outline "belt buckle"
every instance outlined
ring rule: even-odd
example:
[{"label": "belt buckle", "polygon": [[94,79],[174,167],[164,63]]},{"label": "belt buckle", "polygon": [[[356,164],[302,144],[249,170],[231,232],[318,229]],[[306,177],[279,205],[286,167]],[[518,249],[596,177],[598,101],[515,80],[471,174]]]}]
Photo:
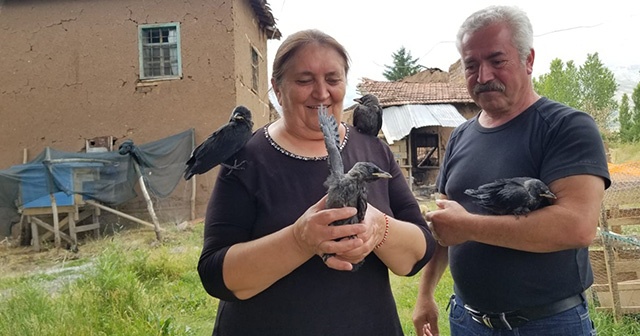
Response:
[{"label": "belt buckle", "polygon": [[[466,304],[465,303],[464,307],[470,314],[473,320],[478,323],[483,325],[491,329],[496,329],[496,328],[491,321],[491,317],[487,314],[483,314],[483,313],[473,308]],[[502,313],[497,314],[499,318],[501,323],[509,330],[513,330],[512,326],[508,321],[506,317],[506,313],[502,312]]]},{"label": "belt buckle", "polygon": [[494,329],[494,326],[492,324],[490,319],[487,314],[484,314],[482,317],[482,321],[484,325],[491,329]]},{"label": "belt buckle", "polygon": [[470,314],[472,319],[476,322],[487,327],[491,329],[494,329],[489,317],[487,314],[484,314],[477,310],[466,304],[465,303],[464,307]]}]

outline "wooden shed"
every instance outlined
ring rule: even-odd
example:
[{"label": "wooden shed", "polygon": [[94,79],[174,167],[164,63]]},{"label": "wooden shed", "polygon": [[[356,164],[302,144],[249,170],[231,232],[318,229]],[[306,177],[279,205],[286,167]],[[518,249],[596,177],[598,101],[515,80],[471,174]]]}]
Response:
[{"label": "wooden shed", "polygon": [[[455,127],[477,114],[479,108],[470,97],[465,86],[458,80],[450,81],[449,74],[438,69],[427,69],[415,75],[396,82],[380,81],[365,78],[356,86],[361,94],[373,94],[378,97],[383,108],[383,119],[382,136],[391,147],[412,186],[433,187],[439,170],[449,137]],[[345,119],[350,120],[349,110]]]}]

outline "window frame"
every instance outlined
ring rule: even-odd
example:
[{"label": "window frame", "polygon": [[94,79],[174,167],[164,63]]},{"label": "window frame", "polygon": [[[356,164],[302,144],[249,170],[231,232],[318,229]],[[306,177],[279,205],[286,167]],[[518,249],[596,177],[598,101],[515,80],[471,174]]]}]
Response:
[{"label": "window frame", "polygon": [[250,53],[251,75],[251,88],[256,94],[259,92],[260,82],[260,65],[262,58],[262,56],[258,49],[254,46],[250,44]]},{"label": "window frame", "polygon": [[[181,39],[180,22],[168,22],[170,23],[150,24],[142,24],[138,26],[138,36],[139,58],[139,77],[141,81],[165,80],[176,79],[181,79],[182,77]],[[149,76],[145,75],[146,64],[144,56],[145,51],[151,44],[160,45],[175,45],[177,66],[177,74],[165,75],[157,75]],[[144,32],[150,29],[157,29],[159,28],[173,28],[176,32],[176,42],[144,43]]]}]

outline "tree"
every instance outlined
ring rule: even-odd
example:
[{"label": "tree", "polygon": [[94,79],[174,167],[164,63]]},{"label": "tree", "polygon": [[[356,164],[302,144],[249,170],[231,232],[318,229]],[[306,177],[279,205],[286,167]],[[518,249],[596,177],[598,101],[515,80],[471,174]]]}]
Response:
[{"label": "tree", "polygon": [[618,86],[612,71],[605,67],[598,57],[598,53],[588,54],[585,63],[577,69],[572,61],[567,62],[566,69],[560,59],[552,60],[550,73],[542,75],[533,80],[535,90],[540,94],[588,113],[592,116],[603,133],[607,133],[609,120],[617,107],[617,103],[614,98]]},{"label": "tree", "polygon": [[403,45],[397,52],[392,53],[393,62],[392,66],[388,65],[384,65],[386,70],[383,72],[383,76],[390,81],[398,81],[408,76],[414,75],[424,68],[424,66],[417,64],[418,59],[414,59],[408,51],[407,52]]},{"label": "tree", "polygon": [[617,107],[617,103],[614,98],[618,85],[612,71],[605,67],[598,57],[598,53],[592,54],[588,54],[584,65],[580,67],[578,73],[581,86],[582,102],[582,108],[587,112],[593,116],[596,122],[602,130],[606,129],[610,118],[613,112]]},{"label": "tree", "polygon": [[631,100],[632,100],[634,105],[632,114],[632,122],[633,126],[632,127],[633,141],[640,141],[640,82],[633,91]]},{"label": "tree", "polygon": [[630,108],[628,95],[625,93],[622,97],[619,109],[619,114],[618,119],[620,126],[620,140],[623,142],[629,142],[633,140],[633,127],[632,112]]},{"label": "tree", "polygon": [[550,73],[539,76],[539,80],[533,79],[534,87],[538,93],[550,99],[558,101],[575,108],[579,108],[580,102],[580,83],[578,79],[578,70],[573,61],[568,61],[565,69],[564,64],[561,59],[555,58],[550,65]]}]

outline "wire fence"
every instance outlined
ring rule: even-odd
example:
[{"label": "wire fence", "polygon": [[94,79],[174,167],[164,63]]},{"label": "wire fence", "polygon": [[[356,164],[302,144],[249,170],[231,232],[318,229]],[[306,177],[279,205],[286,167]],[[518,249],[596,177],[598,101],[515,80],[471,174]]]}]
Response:
[{"label": "wire fence", "polygon": [[609,164],[612,181],[612,185],[605,193],[597,237],[590,248],[590,256],[594,274],[594,284],[591,291],[597,309],[611,311],[617,319],[624,314],[640,314],[640,162],[631,162],[623,164]]}]

